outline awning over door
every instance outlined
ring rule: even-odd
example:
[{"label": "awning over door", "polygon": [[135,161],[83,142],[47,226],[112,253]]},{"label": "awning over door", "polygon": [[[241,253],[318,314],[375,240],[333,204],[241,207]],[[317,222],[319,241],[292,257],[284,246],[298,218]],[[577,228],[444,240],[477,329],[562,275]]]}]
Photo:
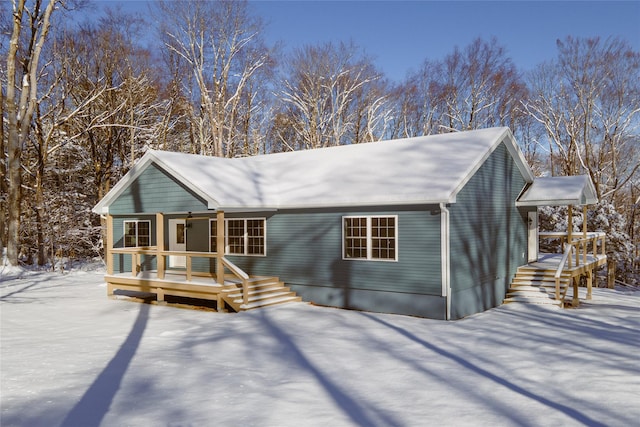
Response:
[{"label": "awning over door", "polygon": [[598,201],[593,183],[588,175],[581,175],[577,176],[541,177],[535,179],[533,183],[524,191],[516,202],[516,206],[553,206],[576,205],[589,205],[594,204]]}]

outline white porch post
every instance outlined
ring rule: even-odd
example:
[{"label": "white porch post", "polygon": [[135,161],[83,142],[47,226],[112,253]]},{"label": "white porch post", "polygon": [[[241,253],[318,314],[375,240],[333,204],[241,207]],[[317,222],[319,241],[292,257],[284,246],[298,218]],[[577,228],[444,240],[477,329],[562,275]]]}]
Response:
[{"label": "white porch post", "polygon": [[156,213],[156,252],[157,274],[158,279],[163,279],[165,275],[165,257],[163,253],[164,249],[164,217],[163,213]]}]

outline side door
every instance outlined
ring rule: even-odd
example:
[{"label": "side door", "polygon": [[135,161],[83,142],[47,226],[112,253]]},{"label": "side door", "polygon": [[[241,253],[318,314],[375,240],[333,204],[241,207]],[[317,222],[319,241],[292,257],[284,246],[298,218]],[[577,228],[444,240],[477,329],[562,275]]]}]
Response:
[{"label": "side door", "polygon": [[538,214],[537,209],[536,211],[528,212],[528,263],[534,262],[538,260],[539,245],[538,226]]}]

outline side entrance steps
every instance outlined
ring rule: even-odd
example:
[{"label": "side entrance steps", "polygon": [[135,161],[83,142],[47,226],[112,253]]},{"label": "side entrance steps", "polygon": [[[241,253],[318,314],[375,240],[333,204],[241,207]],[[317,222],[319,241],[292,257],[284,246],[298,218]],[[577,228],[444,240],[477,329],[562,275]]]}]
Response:
[{"label": "side entrance steps", "polygon": [[242,283],[239,279],[233,278],[225,278],[225,287],[222,291],[221,295],[222,299],[226,305],[236,312],[244,311],[279,304],[303,301],[300,297],[276,277],[272,277],[261,276],[248,278],[248,302],[245,306],[243,302],[243,294]]},{"label": "side entrance steps", "polygon": [[563,307],[566,294],[572,280],[570,274],[563,273],[560,279],[560,300],[555,300],[555,292],[556,288],[555,277],[556,270],[540,269],[528,265],[519,267],[505,298],[503,303],[523,303],[532,304],[553,305]]}]

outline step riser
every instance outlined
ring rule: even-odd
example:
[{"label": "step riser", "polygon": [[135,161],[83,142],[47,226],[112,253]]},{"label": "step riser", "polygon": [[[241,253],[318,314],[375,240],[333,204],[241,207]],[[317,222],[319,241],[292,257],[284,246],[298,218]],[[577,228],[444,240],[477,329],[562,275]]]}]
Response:
[{"label": "step riser", "polygon": [[[264,292],[259,292],[253,293],[249,292],[249,300],[252,300],[268,298],[274,295],[289,294],[295,294],[288,289],[280,289],[278,290],[272,290]],[[242,299],[243,295],[242,293],[234,293],[228,295],[228,298],[235,300]]]},{"label": "step riser", "polygon": [[302,301],[301,297],[284,285],[278,278],[272,277],[253,277],[249,279],[247,305],[244,304],[242,284],[237,282],[228,284],[224,290],[222,297],[226,304],[236,312],[243,311],[279,304],[298,301]]},{"label": "step riser", "polygon": [[[529,267],[520,267],[517,272],[505,296],[504,303],[519,303],[562,306],[562,302],[555,299],[556,291],[556,287],[555,270],[541,270]],[[559,279],[558,287],[561,297],[564,295],[571,282],[571,276],[567,274],[563,273]]]},{"label": "step riser", "polygon": [[[257,291],[273,289],[279,289],[285,286],[283,282],[268,282],[270,283],[259,284],[257,285],[253,284],[249,284],[248,287],[249,291]],[[241,291],[242,289],[242,285],[241,284],[237,285],[233,285],[224,290],[228,292]]]}]

